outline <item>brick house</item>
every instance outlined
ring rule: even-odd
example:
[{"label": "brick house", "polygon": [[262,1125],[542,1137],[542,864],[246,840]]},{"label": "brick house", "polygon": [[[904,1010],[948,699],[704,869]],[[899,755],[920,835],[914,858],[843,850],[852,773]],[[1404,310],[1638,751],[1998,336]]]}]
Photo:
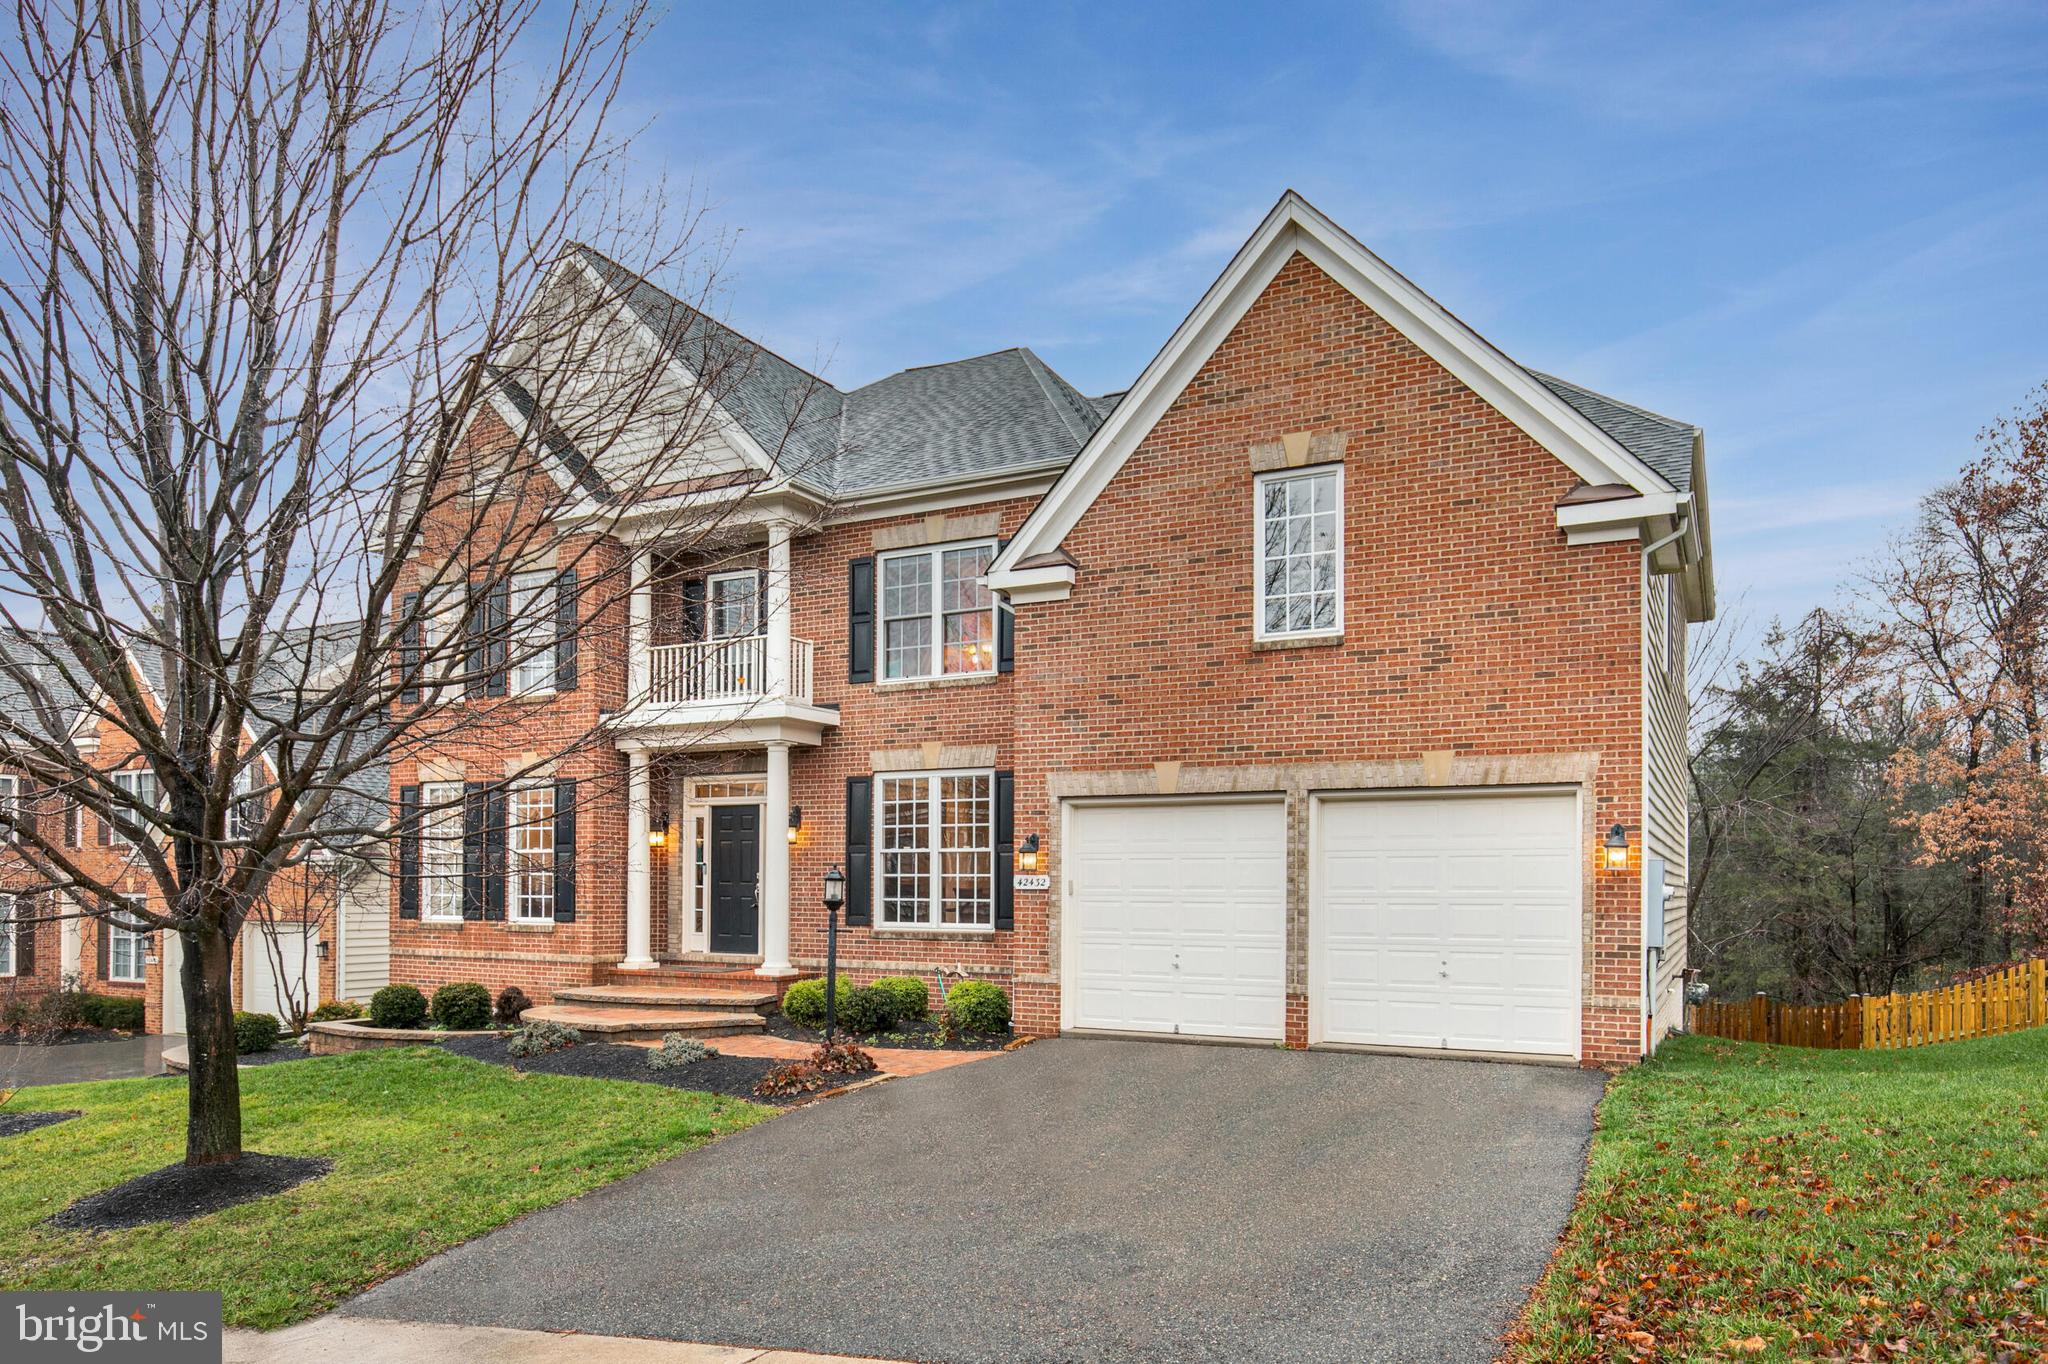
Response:
[{"label": "brick house", "polygon": [[[287,997],[305,1004],[341,997],[361,997],[388,980],[381,945],[388,936],[388,878],[380,864],[324,860],[278,873],[264,913],[277,921],[272,931],[246,924],[239,942],[233,990],[236,1007],[283,1014]],[[35,912],[15,922],[11,953],[0,952],[0,977],[22,999],[70,986],[98,994],[142,999],[147,1033],[183,1033],[180,940],[136,919],[85,912],[82,889],[52,890],[47,877],[18,858],[0,862],[0,906],[31,903]],[[155,882],[122,831],[59,792],[27,793],[26,777],[0,777],[0,794],[29,805],[86,874],[144,908],[161,903]],[[130,737],[99,700],[68,694],[57,671],[39,663],[63,649],[52,641],[31,649],[12,636],[4,646],[22,649],[21,664],[35,669],[61,705],[70,742],[80,757],[146,802],[158,791],[157,777]],[[152,703],[162,693],[161,673],[147,649],[130,652],[130,661]],[[387,783],[381,765],[357,781],[359,799],[380,798]],[[293,631],[277,657],[287,661],[310,642],[310,632]],[[281,661],[274,670],[287,675],[292,669]]]},{"label": "brick house", "polygon": [[[447,810],[405,845],[390,907],[392,979],[518,984],[536,997],[691,975],[781,983],[824,966],[823,876],[835,864],[849,877],[839,960],[848,977],[990,978],[1012,993],[1019,1030],[1160,1034],[1617,1063],[1638,1058],[1680,1018],[1684,959],[1686,627],[1714,610],[1700,430],[1523,368],[1496,350],[1302,199],[1287,194],[1125,394],[1086,398],[1025,349],[906,371],[843,393],[762,349],[727,403],[722,476],[651,496],[644,521],[630,508],[587,553],[631,570],[631,600],[599,609],[537,602],[540,617],[631,641],[610,654],[567,639],[518,686],[532,748],[591,729],[606,737],[535,774],[519,737],[460,741],[393,762],[394,808]],[[617,263],[577,246],[556,267],[581,288],[610,291],[646,347],[717,326]],[[729,503],[720,544],[664,545],[657,511],[693,497]],[[812,462],[788,467],[762,417],[797,387],[813,396]],[[502,394],[468,436],[484,448],[545,415]]]}]

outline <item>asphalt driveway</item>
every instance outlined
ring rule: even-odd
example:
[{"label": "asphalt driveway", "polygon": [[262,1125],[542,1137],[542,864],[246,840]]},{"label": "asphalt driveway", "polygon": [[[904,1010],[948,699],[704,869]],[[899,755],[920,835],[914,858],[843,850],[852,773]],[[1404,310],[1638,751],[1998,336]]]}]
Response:
[{"label": "asphalt driveway", "polygon": [[356,1299],[344,1312],[375,1317],[629,1335],[940,1361],[1195,1360],[1483,1360],[1543,1267],[1575,1197],[1602,1077],[1563,1068],[1067,1038],[799,1110],[464,1245]]}]

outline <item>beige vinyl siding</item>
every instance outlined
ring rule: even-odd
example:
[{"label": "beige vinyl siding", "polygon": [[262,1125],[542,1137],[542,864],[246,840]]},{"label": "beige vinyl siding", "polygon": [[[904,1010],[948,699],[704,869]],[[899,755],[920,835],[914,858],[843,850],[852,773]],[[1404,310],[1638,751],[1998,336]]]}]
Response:
[{"label": "beige vinyl siding", "polygon": [[1652,983],[1654,1040],[1681,1022],[1683,1005],[1680,977],[1686,958],[1689,788],[1686,757],[1689,699],[1685,676],[1687,623],[1674,589],[1676,577],[1646,573],[1644,602],[1645,819],[1643,844],[1647,855],[1664,858],[1667,884],[1675,889],[1665,906],[1665,948]]},{"label": "beige vinyl siding", "polygon": [[372,867],[352,877],[344,887],[340,906],[342,950],[336,994],[342,998],[364,1000],[390,982],[390,950],[391,880],[378,868]]}]

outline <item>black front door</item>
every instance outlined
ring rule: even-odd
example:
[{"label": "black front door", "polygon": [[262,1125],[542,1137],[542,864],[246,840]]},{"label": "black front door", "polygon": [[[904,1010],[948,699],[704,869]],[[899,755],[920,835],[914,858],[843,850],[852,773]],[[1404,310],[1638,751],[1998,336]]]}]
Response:
[{"label": "black front door", "polygon": [[758,895],[760,807],[753,804],[713,807],[710,867],[711,914],[708,946],[713,953],[756,954],[759,950],[758,922],[759,916]]}]

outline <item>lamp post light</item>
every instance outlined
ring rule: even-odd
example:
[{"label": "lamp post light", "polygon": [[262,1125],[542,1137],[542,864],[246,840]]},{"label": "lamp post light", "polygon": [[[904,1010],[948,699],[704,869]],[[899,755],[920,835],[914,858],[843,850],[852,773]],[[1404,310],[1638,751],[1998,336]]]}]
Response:
[{"label": "lamp post light", "polygon": [[827,918],[827,962],[825,1044],[831,1045],[836,1025],[836,936],[839,912],[845,898],[845,877],[835,863],[823,877],[823,901]]}]

